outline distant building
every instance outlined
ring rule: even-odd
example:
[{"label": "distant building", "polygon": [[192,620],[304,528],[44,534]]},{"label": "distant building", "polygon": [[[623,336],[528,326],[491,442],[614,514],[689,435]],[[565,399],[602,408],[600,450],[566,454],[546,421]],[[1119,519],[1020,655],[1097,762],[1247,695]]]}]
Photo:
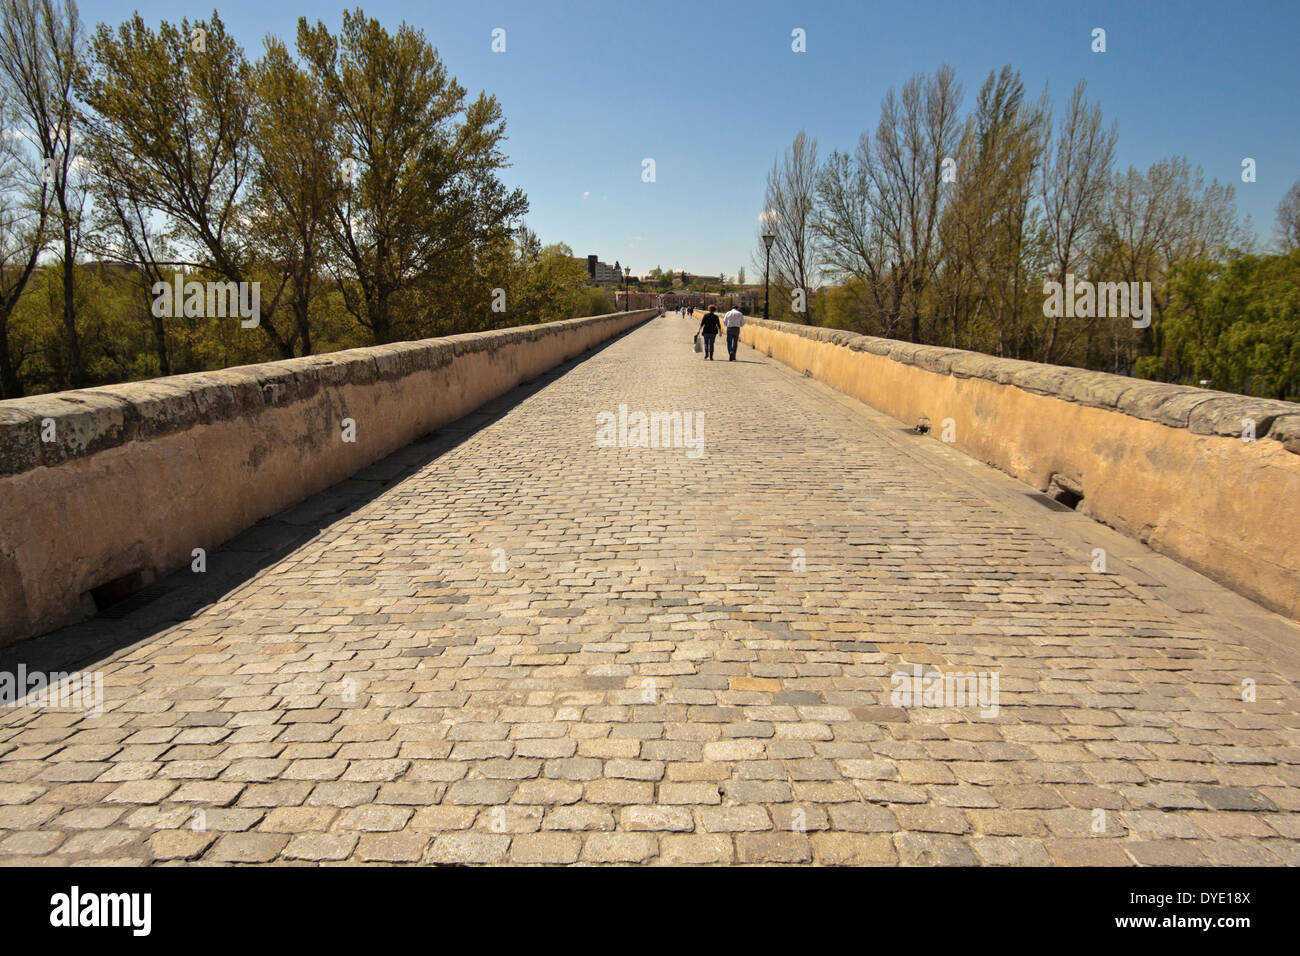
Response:
[{"label": "distant building", "polygon": [[699,284],[706,285],[717,285],[722,283],[722,277],[718,275],[703,275],[684,273],[684,284],[691,285]]},{"label": "distant building", "polygon": [[615,291],[616,306],[619,311],[645,309],[650,308],[665,307],[666,297],[656,292],[634,290],[626,292],[620,289]]},{"label": "distant building", "polygon": [[576,261],[582,262],[588,274],[589,282],[596,285],[619,285],[624,281],[621,270],[598,260],[597,255],[588,255],[584,263],[581,259]]}]

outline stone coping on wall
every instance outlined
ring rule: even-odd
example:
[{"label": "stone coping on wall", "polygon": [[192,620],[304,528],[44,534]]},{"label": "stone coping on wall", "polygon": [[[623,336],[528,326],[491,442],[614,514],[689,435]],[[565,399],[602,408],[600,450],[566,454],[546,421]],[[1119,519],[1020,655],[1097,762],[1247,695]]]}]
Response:
[{"label": "stone coping on wall", "polygon": [[[240,418],[269,407],[290,405],[314,395],[324,386],[373,384],[448,365],[458,356],[539,340],[585,324],[652,317],[658,310],[647,309],[370,347],[114,385],[51,393],[0,402],[0,477],[19,474],[41,466],[53,466],[136,440],[144,440],[202,425]],[[58,441],[40,440],[46,419],[52,420]]]},{"label": "stone coping on wall", "polygon": [[1300,404],[1234,394],[1197,387],[1159,383],[1109,373],[1002,358],[963,350],[918,344],[857,334],[849,331],[748,317],[745,323],[885,357],[935,373],[964,378],[976,378],[1094,408],[1113,410],[1136,418],[1203,435],[1242,437],[1246,419],[1254,422],[1255,438],[1279,441],[1289,452],[1300,455]]}]

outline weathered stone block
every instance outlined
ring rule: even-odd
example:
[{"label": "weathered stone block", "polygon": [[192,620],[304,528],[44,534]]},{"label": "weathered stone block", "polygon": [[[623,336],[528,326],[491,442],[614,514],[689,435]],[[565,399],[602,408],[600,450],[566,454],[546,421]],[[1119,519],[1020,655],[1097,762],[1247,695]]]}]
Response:
[{"label": "weathered stone block", "polygon": [[1268,438],[1281,442],[1288,451],[1294,454],[1300,454],[1300,412],[1281,414],[1273,420],[1267,434]]},{"label": "weathered stone block", "polygon": [[1240,437],[1246,428],[1246,421],[1254,422],[1255,438],[1267,436],[1276,439],[1271,433],[1274,421],[1280,417],[1297,413],[1297,406],[1291,403],[1219,393],[1209,393],[1212,398],[1192,409],[1186,426],[1195,434],[1218,435],[1229,437]]}]

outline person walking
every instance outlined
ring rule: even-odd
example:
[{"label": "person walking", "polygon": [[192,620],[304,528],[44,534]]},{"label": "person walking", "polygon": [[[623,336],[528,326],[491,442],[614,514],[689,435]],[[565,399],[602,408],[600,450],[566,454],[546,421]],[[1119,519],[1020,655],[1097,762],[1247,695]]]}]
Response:
[{"label": "person walking", "polygon": [[705,358],[708,360],[713,360],[714,347],[715,339],[721,328],[719,320],[712,307],[709,307],[708,311],[701,321],[699,332],[704,338]]},{"label": "person walking", "polygon": [[726,344],[729,357],[729,361],[736,361],[740,330],[744,323],[744,315],[734,306],[724,315],[723,323],[726,328]]}]

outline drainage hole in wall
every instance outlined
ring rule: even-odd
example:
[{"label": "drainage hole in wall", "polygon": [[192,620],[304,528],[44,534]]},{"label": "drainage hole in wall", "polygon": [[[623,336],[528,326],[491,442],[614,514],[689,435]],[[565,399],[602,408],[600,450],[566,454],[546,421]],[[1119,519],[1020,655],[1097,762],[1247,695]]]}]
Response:
[{"label": "drainage hole in wall", "polygon": [[1068,489],[1062,488],[1057,488],[1053,495],[1053,499],[1070,510],[1077,510],[1077,506],[1084,500],[1082,495]]},{"label": "drainage hole in wall", "polygon": [[125,600],[139,590],[143,584],[143,575],[141,571],[137,570],[91,589],[91,595],[97,611],[103,611]]}]

